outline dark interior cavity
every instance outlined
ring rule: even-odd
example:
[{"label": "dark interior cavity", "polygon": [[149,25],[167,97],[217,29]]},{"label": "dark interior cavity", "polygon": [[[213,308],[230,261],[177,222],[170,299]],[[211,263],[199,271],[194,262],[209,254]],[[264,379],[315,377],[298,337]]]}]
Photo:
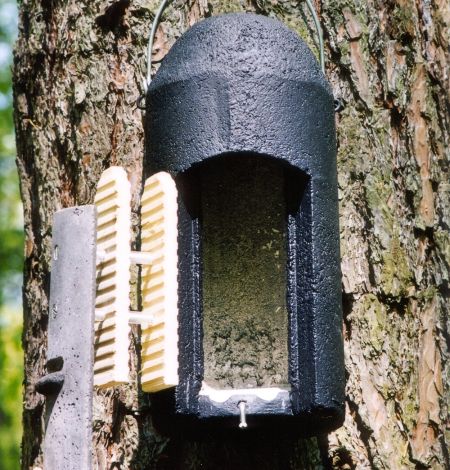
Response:
[{"label": "dark interior cavity", "polygon": [[199,170],[200,198],[202,281],[204,381],[212,387],[226,389],[283,386],[288,386],[288,314],[286,304],[286,226],[285,167],[275,160],[255,155],[234,155],[212,159],[202,164]]}]

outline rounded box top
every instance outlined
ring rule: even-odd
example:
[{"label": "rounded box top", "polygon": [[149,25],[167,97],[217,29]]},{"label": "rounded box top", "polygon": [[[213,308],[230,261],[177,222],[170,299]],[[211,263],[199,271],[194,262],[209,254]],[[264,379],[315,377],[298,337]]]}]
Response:
[{"label": "rounded box top", "polygon": [[299,36],[279,21],[265,16],[248,13],[233,13],[208,18],[196,24],[179,38],[164,59],[162,65],[150,85],[150,90],[175,82],[206,74],[217,73],[226,78],[241,73],[256,76],[274,75],[287,80],[310,82],[323,85],[331,94],[330,87],[324,76],[316,59],[310,49]]},{"label": "rounded box top", "polygon": [[260,15],[241,13],[213,17],[198,23],[178,39],[163,61],[148,90],[146,102],[146,159],[151,172],[168,171],[175,174],[209,158],[226,153],[247,152],[279,158],[311,175],[324,175],[332,170],[335,160],[335,140],[333,95],[316,59],[305,43],[299,37],[280,22]]}]

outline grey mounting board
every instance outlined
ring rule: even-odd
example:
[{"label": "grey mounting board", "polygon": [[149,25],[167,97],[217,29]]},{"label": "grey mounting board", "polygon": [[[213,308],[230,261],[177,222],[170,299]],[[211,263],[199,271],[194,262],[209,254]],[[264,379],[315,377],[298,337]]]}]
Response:
[{"label": "grey mounting board", "polygon": [[96,209],[94,205],[88,205],[60,210],[55,214],[53,228],[47,359],[47,375],[40,379],[36,386],[37,391],[46,395],[46,428],[44,442],[44,470],[76,470],[92,468],[92,427],[94,312],[95,304],[96,238]]}]

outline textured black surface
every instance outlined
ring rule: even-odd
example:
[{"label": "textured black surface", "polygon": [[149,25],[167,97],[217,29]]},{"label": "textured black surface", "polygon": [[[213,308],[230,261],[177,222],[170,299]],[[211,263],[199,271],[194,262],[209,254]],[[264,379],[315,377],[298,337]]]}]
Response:
[{"label": "textured black surface", "polygon": [[54,372],[48,374],[44,376],[36,382],[35,388],[37,392],[43,395],[47,396],[59,393],[63,385],[64,381],[64,373],[60,372]]},{"label": "textured black surface", "polygon": [[310,50],[295,34],[278,21],[251,14],[229,14],[208,19],[197,24],[178,40],[164,60],[148,91],[146,120],[147,164],[151,171],[169,171],[176,177],[180,193],[179,230],[180,383],[175,392],[176,413],[203,418],[231,415],[234,405],[215,403],[199,395],[203,373],[201,291],[201,218],[199,212],[201,196],[197,179],[203,161],[215,156],[243,153],[274,158],[286,167],[285,196],[287,200],[287,303],[289,314],[289,381],[292,388],[288,405],[267,404],[259,408],[262,415],[291,415],[291,421],[308,428],[303,434],[312,434],[337,427],[342,423],[344,412],[344,375],[340,279],[334,107],[331,90]]}]

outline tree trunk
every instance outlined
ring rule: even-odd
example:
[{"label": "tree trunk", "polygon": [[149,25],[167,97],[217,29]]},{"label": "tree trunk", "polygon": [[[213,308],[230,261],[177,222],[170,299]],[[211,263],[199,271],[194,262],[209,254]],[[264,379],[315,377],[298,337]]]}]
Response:
[{"label": "tree trunk", "polygon": [[[94,462],[97,469],[192,468],[215,469],[386,468],[450,468],[448,415],[450,406],[450,316],[449,312],[450,214],[448,58],[449,6],[444,0],[356,1],[333,0],[316,3],[325,35],[326,75],[345,107],[337,116],[341,247],[347,386],[345,426],[330,435],[304,440],[266,435],[256,439],[194,441],[187,436],[170,440],[157,434],[152,427],[149,397],[135,389],[137,331],[132,332],[131,384],[96,394],[94,401]],[[18,159],[25,218],[24,348],[25,354],[24,431],[21,468],[41,468],[44,398],[35,392],[34,383],[45,371],[51,228],[53,212],[66,206],[92,203],[98,175],[111,164],[125,167],[132,185],[135,226],[143,171],[143,115],[136,105],[145,71],[144,49],[157,2],[89,0],[23,0],[20,5],[20,32],[15,52],[14,87]],[[178,36],[203,17],[234,11],[251,11],[279,18],[316,49],[309,14],[301,2],[245,0],[209,1],[174,2],[167,10],[156,37],[154,60],[160,61]]]}]

